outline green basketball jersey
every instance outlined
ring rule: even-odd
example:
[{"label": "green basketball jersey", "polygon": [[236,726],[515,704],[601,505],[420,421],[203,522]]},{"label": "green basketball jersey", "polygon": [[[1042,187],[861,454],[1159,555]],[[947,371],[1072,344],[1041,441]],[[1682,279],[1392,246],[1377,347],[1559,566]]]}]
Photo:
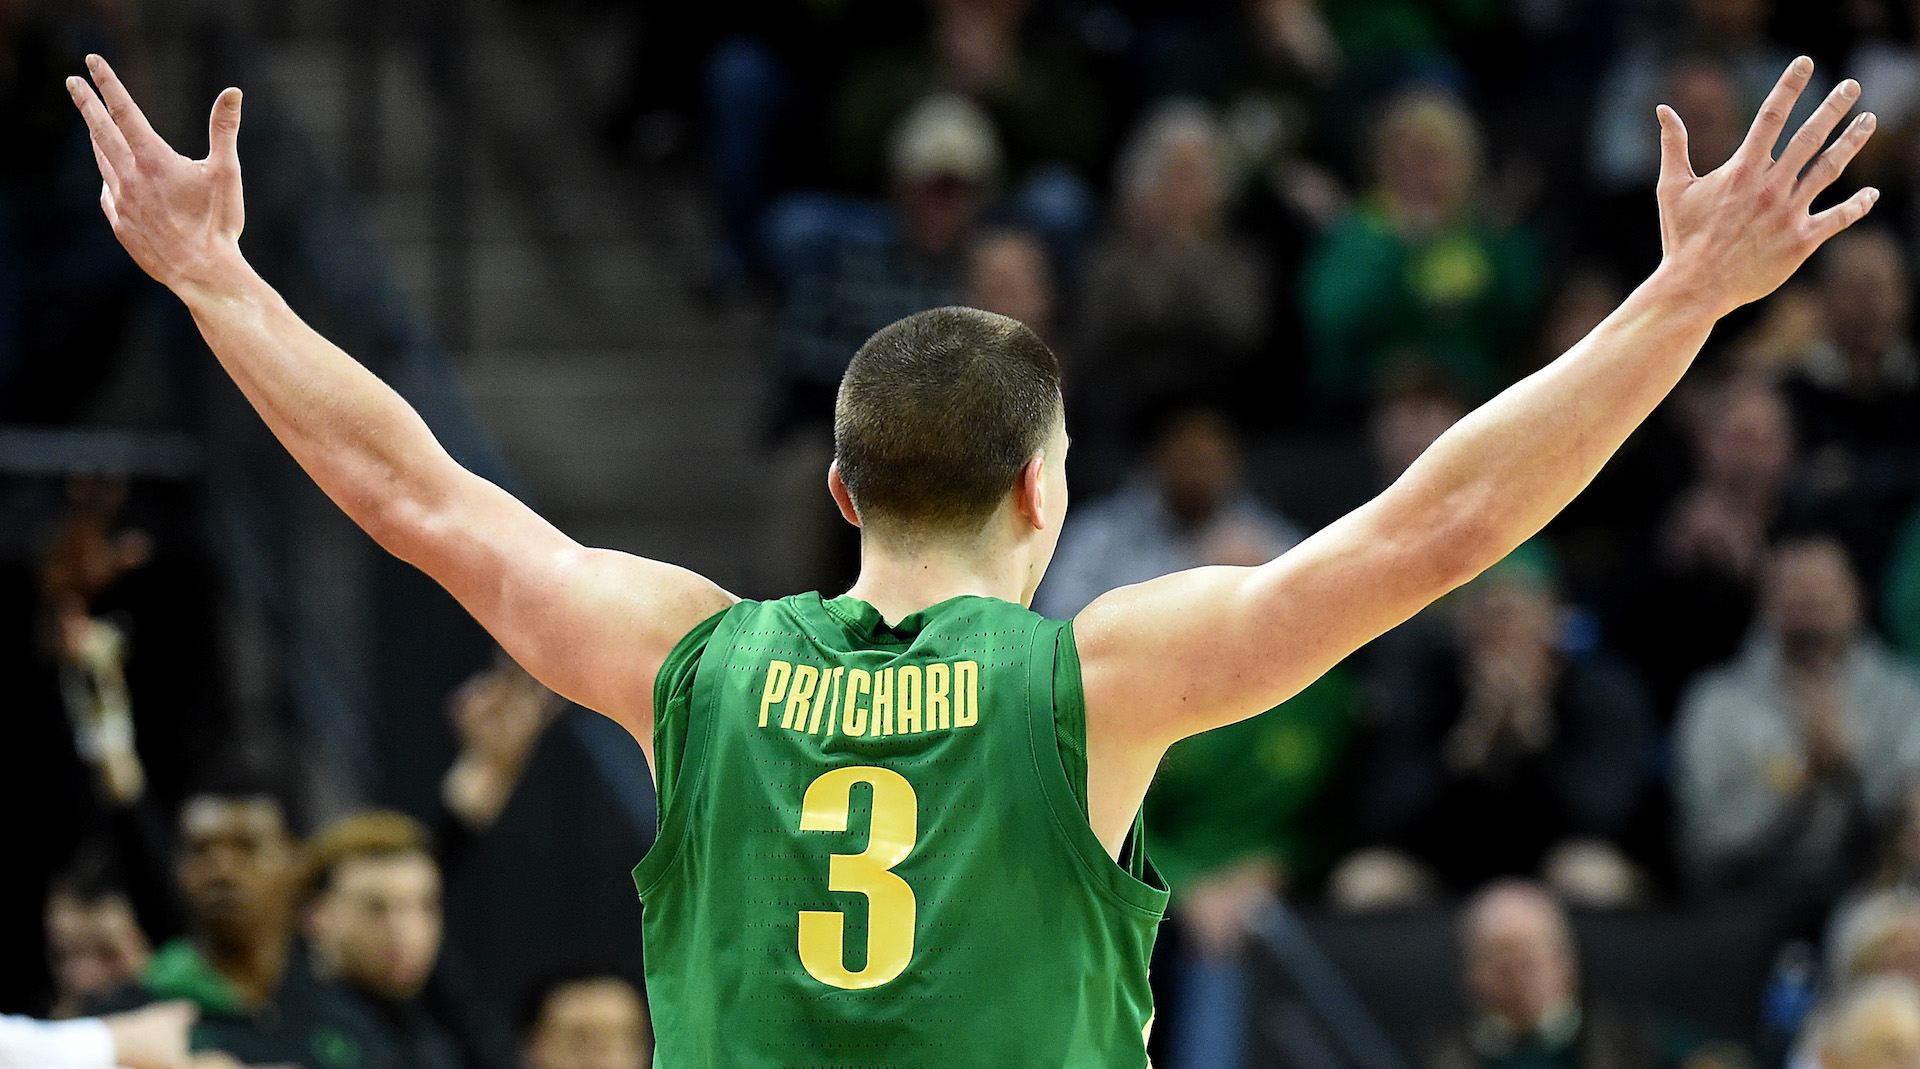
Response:
[{"label": "green basketball jersey", "polygon": [[1071,627],[1005,601],[965,595],[888,624],[864,601],[807,594],[769,602],[742,602],[695,628],[668,658],[656,689],[656,760],[662,818],[657,842],[633,874],[643,902],[646,967],[660,1069],[864,1067],[871,1069],[1141,1069],[1151,1012],[1146,965],[1167,894],[1146,861],[1137,822],[1121,865],[1108,856],[1086,819],[1084,707]]}]

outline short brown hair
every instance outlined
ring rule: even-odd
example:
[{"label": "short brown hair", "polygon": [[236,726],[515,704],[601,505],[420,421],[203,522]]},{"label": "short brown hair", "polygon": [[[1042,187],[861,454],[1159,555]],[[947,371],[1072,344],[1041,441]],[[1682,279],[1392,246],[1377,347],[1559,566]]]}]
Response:
[{"label": "short brown hair", "polygon": [[374,810],[348,816],[331,823],[313,836],[304,847],[303,898],[310,899],[326,892],[341,864],[356,858],[387,858],[416,853],[434,860],[431,837],[427,829],[412,817],[395,811]]},{"label": "short brown hair", "polygon": [[1057,358],[1032,330],[1012,318],[971,308],[943,307],[911,315],[877,331],[855,354],[841,382],[836,405],[835,442],[839,474],[863,520],[914,535],[947,534],[984,522],[1018,478],[1023,467],[1043,446],[1061,416],[1060,375]]}]

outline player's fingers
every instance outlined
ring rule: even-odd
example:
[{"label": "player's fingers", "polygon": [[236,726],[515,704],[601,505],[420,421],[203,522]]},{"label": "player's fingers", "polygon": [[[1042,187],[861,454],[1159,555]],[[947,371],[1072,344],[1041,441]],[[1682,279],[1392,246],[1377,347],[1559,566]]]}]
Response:
[{"label": "player's fingers", "polygon": [[1655,109],[1660,128],[1660,148],[1661,152],[1659,182],[1664,185],[1677,181],[1690,181],[1696,177],[1691,167],[1688,146],[1688,135],[1684,124],[1676,112],[1669,106],[1662,104]]},{"label": "player's fingers", "polygon": [[1873,187],[1864,187],[1846,200],[1813,216],[1812,221],[1816,245],[1823,243],[1863,218],[1879,198],[1879,191]]},{"label": "player's fingers", "polygon": [[1813,69],[1812,60],[1805,56],[1801,56],[1792,61],[1765,99],[1745,139],[1735,155],[1750,162],[1766,162],[1772,159],[1772,149],[1785,125],[1796,101],[1810,80]]},{"label": "player's fingers", "polygon": [[1796,189],[1796,200],[1803,205],[1808,204],[1835,181],[1871,136],[1877,125],[1877,118],[1872,112],[1866,112],[1856,117],[1835,143],[1819,156],[1807,170]]},{"label": "player's fingers", "polygon": [[103,179],[103,184],[109,189],[118,189],[118,177],[111,165],[106,158],[98,143],[93,141],[90,136],[90,145]]},{"label": "player's fingers", "polygon": [[86,80],[71,76],[66,83],[71,96],[87,124],[93,142],[116,173],[129,171],[134,165],[133,154],[124,137],[107,113],[105,107]]},{"label": "player's fingers", "polygon": [[98,55],[90,54],[87,58],[88,66],[108,113],[136,155],[170,151],[163,140],[154,131],[126,88],[106,61]]},{"label": "player's fingers", "polygon": [[215,102],[210,120],[209,142],[210,146],[210,158],[216,162],[238,165],[237,140],[241,117],[242,94],[239,89],[230,87],[222,92]]},{"label": "player's fingers", "polygon": [[1788,176],[1798,176],[1826,142],[1827,138],[1858,99],[1860,91],[1859,83],[1852,79],[1845,79],[1831,91],[1818,109],[1806,121],[1793,137],[1779,159],[1782,169]]},{"label": "player's fingers", "polygon": [[110,187],[103,182],[100,200],[101,208],[110,225],[117,229],[119,224],[119,219],[116,199]]}]

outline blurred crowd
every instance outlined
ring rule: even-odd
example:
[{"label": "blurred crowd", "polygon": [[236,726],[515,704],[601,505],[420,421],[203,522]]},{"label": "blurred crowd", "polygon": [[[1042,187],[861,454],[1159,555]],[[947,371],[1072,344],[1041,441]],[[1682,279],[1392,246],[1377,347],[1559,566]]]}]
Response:
[{"label": "blurred crowd", "polygon": [[[445,937],[445,895],[462,880],[467,859],[507,808],[533,752],[565,704],[503,656],[448,697],[447,716],[459,750],[442,778],[432,826],[398,811],[367,809],[314,826],[308,817],[314,792],[297,766],[298,745],[242,745],[210,736],[209,707],[181,708],[180,677],[159,675],[132,654],[152,636],[194,625],[178,605],[208,593],[146,587],[180,566],[148,529],[126,525],[124,482],[78,480],[69,485],[67,513],[27,590],[10,590],[6,615],[32,629],[7,656],[11,722],[25,730],[9,742],[0,775],[16,818],[4,891],[10,937],[24,922],[40,939],[9,939],[2,969],[12,1009],[57,1019],[106,1014],[111,1023],[142,1020],[121,1015],[155,1003],[186,1003],[192,1010],[191,1044],[249,1065],[349,1069],[638,1069],[650,1063],[651,1035],[641,982],[612,960],[561,960],[527,987],[512,1022],[482,1019],[471,971]],[[207,636],[175,633],[175,649],[202,647]],[[46,970],[21,952],[37,941]],[[186,748],[147,744],[186,735]]]},{"label": "blurred crowd", "polygon": [[[608,145],[641,163],[687,159],[704,167],[723,224],[703,284],[716,301],[761,295],[780,310],[768,366],[767,444],[791,479],[776,541],[793,588],[832,587],[851,578],[854,545],[819,493],[837,379],[860,341],[898,315],[959,302],[1019,317],[1055,346],[1066,372],[1076,505],[1035,608],[1068,617],[1104,591],[1189,566],[1264,562],[1392,480],[1467,410],[1577,343],[1658,263],[1656,102],[1684,116],[1700,173],[1727,159],[1773,79],[1800,52],[1819,64],[1799,117],[1844,76],[1858,78],[1883,130],[1833,198],[1869,182],[1887,193],[1871,220],[1831,243],[1787,289],[1723,323],[1684,386],[1563,517],[1487,575],[1390,633],[1278,710],[1176,747],[1147,802],[1155,856],[1175,889],[1172,951],[1163,957],[1175,1065],[1233,1065],[1242,955],[1275,898],[1364,913],[1476,898],[1461,927],[1478,1015],[1432,1064],[1620,1062],[1609,1036],[1656,1060],[1831,1057],[1816,1037],[1773,1051],[1652,1040],[1554,980],[1524,996],[1498,993],[1501,969],[1568,972],[1564,908],[1619,910],[1765,896],[1810,944],[1825,941],[1835,1002],[1807,1036],[1830,1036],[1912,999],[1898,984],[1841,998],[1846,976],[1900,972],[1920,982],[1920,956],[1897,965],[1920,841],[1920,377],[1911,316],[1920,228],[1920,7],[1891,0],[1188,0],[929,0],[916,6],[851,1],[706,12],[647,9],[625,96],[608,111]],[[1529,965],[1485,964],[1509,940]]]},{"label": "blurred crowd", "polygon": [[[599,107],[606,151],[631,167],[697,169],[712,190],[718,233],[698,286],[705,299],[776,308],[762,429],[779,478],[768,553],[789,589],[845,587],[857,547],[821,490],[838,376],[867,335],[905,313],[960,302],[1018,317],[1050,341],[1065,366],[1076,503],[1036,609],[1067,617],[1107,590],[1185,567],[1265,562],[1393,480],[1470,408],[1577,343],[1658,263],[1656,101],[1679,110],[1701,173],[1728,157],[1773,78],[1800,52],[1820,65],[1801,115],[1840,77],[1859,78],[1880,130],[1832,198],[1876,184],[1881,203],[1775,296],[1724,321],[1684,384],[1565,515],[1487,574],[1366,648],[1282,707],[1176,747],[1146,803],[1152,852],[1176,894],[1160,960],[1160,1061],[1177,1069],[1244,1065],[1250,955],[1276,902],[1353,916],[1458,908],[1460,1019],[1419,1053],[1426,1069],[1913,1069],[1920,1064],[1920,368],[1912,312],[1920,237],[1920,6],[1897,0],[757,0],[729,5],[641,3],[628,76]],[[531,988],[510,1027],[474,1017],[457,955],[443,953],[441,894],[505,806],[557,702],[510,663],[495,664],[448,698],[460,747],[430,821],[379,810],[308,828],[298,773],[221,743],[235,734],[207,597],[219,567],[151,501],[131,516],[122,484],[71,484],[53,534],[9,543],[21,567],[0,576],[1,658],[26,743],[0,751],[0,792],[11,811],[48,814],[23,870],[47,875],[0,887],[5,925],[35,927],[48,972],[6,977],[7,1009],[63,1017],[184,998],[199,1007],[196,1042],[256,1065],[633,1069],[650,1046],[642,991],[616,968],[575,961]],[[35,152],[0,154],[0,418],[57,423],[73,414],[129,314],[131,277],[92,212],[88,157],[57,80],[118,27],[110,5],[0,4],[0,133]],[[1711,1035],[1666,1011],[1585,991],[1571,916],[1670,908],[1736,910],[1762,899],[1787,918],[1761,1035]]]},{"label": "blurred crowd", "polygon": [[[65,584],[91,569],[107,590],[147,567],[145,533],[105,538],[97,505],[113,491],[82,483],[67,522],[37,578],[43,659],[56,664],[54,693],[33,693],[43,673],[23,664],[11,675],[27,721],[47,711],[71,734],[72,780],[27,770],[62,748],[18,745],[7,778],[25,814],[73,805],[67,820],[24,821],[14,838],[22,876],[8,878],[7,899],[42,928],[47,984],[33,1004],[9,1006],[56,1019],[122,1014],[156,1002],[193,1007],[192,1044],[250,1065],[350,1069],[638,1069],[650,1063],[651,1033],[640,981],[612,961],[562,961],[528,987],[511,1023],[479,1019],[472,975],[445,938],[444,895],[462,878],[463,862],[504,811],[537,744],[565,704],[503,657],[450,695],[447,713],[460,747],[442,782],[433,827],[395,810],[365,810],[311,828],[303,779],[284,757],[213,744],[187,758],[192,773],[163,794],[168,755],[149,758],[135,739],[159,734],[160,720],[144,715],[137,735],[132,694],[164,695],[167,685],[135,676],[128,635],[157,623],[147,607],[91,616],[85,596]],[[28,885],[33,862],[78,838],[43,884]],[[6,962],[11,991],[38,971],[17,957]]]}]

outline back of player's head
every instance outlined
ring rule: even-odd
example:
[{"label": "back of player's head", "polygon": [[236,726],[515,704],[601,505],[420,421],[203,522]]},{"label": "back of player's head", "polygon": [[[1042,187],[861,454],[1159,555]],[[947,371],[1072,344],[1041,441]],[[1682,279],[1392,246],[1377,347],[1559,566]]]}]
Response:
[{"label": "back of player's head", "polygon": [[854,356],[841,383],[836,409],[835,440],[839,473],[866,527],[914,536],[938,536],[974,532],[991,516],[1031,458],[1039,453],[1061,418],[1060,372],[1055,356],[1032,330],[1012,318],[969,308],[945,307],[908,316],[876,332]]}]

